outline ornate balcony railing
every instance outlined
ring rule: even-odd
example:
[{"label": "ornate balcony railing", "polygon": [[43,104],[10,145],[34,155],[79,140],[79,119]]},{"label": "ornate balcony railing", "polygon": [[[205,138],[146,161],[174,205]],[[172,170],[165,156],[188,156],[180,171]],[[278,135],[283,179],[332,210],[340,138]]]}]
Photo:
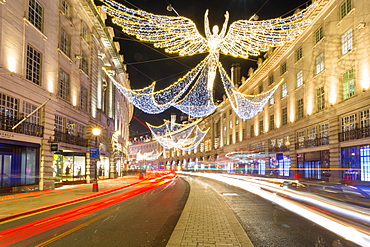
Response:
[{"label": "ornate balcony railing", "polygon": [[0,130],[3,130],[16,133],[24,134],[32,136],[42,137],[43,135],[43,131],[44,127],[40,125],[27,122],[27,120],[22,122],[22,123],[13,130],[12,127],[16,125],[16,124],[23,119],[18,118],[10,116],[6,116],[5,114],[0,114]]},{"label": "ornate balcony railing", "polygon": [[322,138],[318,138],[307,140],[302,141],[304,142],[299,142],[295,144],[296,148],[296,149],[307,148],[320,146],[329,144],[329,138],[327,137],[320,137]]},{"label": "ornate balcony railing", "polygon": [[370,137],[370,126],[365,126],[367,127],[357,128],[353,129],[348,131],[342,132],[337,135],[339,135],[338,137],[340,142],[359,139]]},{"label": "ornate balcony railing", "polygon": [[84,138],[78,135],[74,135],[63,132],[62,132],[55,130],[54,133],[54,141],[57,142],[62,142],[75,145],[82,146],[86,146],[87,144],[87,140]]},{"label": "ornate balcony railing", "polygon": [[284,145],[280,146],[279,148],[279,146],[275,147],[269,147],[268,152],[271,153],[285,152],[290,150],[289,147],[288,147]]}]

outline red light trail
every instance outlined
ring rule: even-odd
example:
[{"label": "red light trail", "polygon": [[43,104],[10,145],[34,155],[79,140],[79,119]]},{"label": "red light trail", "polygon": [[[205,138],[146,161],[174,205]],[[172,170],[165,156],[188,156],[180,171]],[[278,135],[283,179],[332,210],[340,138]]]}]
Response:
[{"label": "red light trail", "polygon": [[[0,231],[0,246],[10,245],[22,240],[70,222],[113,205],[160,186],[171,182],[178,177],[174,174],[169,174],[158,178],[156,178],[139,182],[135,184],[136,186],[132,190],[118,193],[109,196],[105,198],[102,198],[92,202],[84,204],[55,215],[31,222],[23,225]],[[95,195],[71,201],[69,204],[85,201],[97,196]],[[114,189],[105,192],[99,193],[99,196],[104,195],[124,189],[122,187]],[[57,207],[42,210],[44,211],[56,208]],[[30,212],[31,215],[39,212]],[[124,187],[132,187],[132,184]]]}]

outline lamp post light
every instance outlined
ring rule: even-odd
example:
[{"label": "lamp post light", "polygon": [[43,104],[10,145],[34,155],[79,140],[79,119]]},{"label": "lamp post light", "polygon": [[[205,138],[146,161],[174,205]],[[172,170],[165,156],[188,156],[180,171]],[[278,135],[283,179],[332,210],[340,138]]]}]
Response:
[{"label": "lamp post light", "polygon": [[[100,158],[97,158],[96,162],[95,160],[95,179],[93,185],[93,192],[98,192],[98,178],[97,171],[98,171],[97,167],[97,163]],[[94,135],[95,137],[95,147],[98,148],[98,143],[97,139],[99,135],[100,137],[101,131],[102,130],[98,127],[94,127],[92,130],[93,137]],[[100,151],[98,154],[98,157],[100,157]]]}]

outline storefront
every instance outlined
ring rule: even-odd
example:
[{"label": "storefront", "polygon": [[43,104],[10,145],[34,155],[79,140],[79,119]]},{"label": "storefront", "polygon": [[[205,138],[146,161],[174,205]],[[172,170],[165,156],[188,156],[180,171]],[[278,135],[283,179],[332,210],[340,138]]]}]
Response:
[{"label": "storefront", "polygon": [[100,156],[100,158],[97,163],[98,171],[99,180],[100,179],[109,178],[109,158],[105,156]]},{"label": "storefront", "polygon": [[53,177],[56,182],[68,181],[81,180],[85,179],[86,169],[86,158],[85,153],[71,152],[58,152],[54,154],[53,165]]},{"label": "storefront", "polygon": [[353,181],[370,182],[370,145],[360,146],[342,148],[341,153],[342,178],[345,181]]},{"label": "storefront", "polygon": [[297,173],[296,177],[299,178],[312,179],[323,180],[328,181],[331,174],[330,171],[330,159],[328,150],[324,150],[322,151],[310,152],[297,154]]},{"label": "storefront", "polygon": [[[16,186],[35,185],[39,184],[39,172],[40,162],[39,158],[40,154],[40,144],[19,141],[6,139],[0,139],[0,190],[6,190]],[[17,134],[10,134],[6,137],[14,138]]]},{"label": "storefront", "polygon": [[54,152],[53,159],[53,166],[52,164],[53,172],[53,178],[56,183],[67,181],[72,181],[85,180],[86,172],[86,148],[84,147],[77,146],[64,143],[58,143],[58,151]]},{"label": "storefront", "polygon": [[269,164],[270,176],[279,177],[288,177],[292,176],[291,169],[291,161],[290,156],[286,156],[282,153],[277,153],[276,156],[274,156],[270,157]]}]

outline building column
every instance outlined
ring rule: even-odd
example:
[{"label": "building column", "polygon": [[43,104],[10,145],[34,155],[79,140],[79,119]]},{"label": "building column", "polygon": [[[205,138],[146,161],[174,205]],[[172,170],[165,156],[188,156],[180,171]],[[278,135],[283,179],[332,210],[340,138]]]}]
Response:
[{"label": "building column", "polygon": [[296,135],[293,131],[293,133],[288,135],[289,137],[289,142],[284,139],[286,138],[283,138],[283,145],[287,147],[290,150],[288,151],[284,151],[284,156],[288,153],[289,153],[290,161],[291,164],[290,169],[291,167],[290,174],[290,178],[296,178],[296,176],[298,172],[297,167],[298,169],[298,163],[296,146],[296,142],[297,140]]},{"label": "building column", "polygon": [[54,134],[54,114],[55,116],[54,109],[55,109],[54,104],[55,101],[51,100],[41,108],[42,124],[44,128],[43,138],[41,139],[40,154],[40,163],[39,172],[40,176],[39,181],[39,190],[47,190],[54,189],[55,187],[53,176],[53,158],[54,153],[51,150],[49,141],[50,137],[53,138]]},{"label": "building column", "polygon": [[114,153],[112,154],[111,152],[109,159],[109,178],[114,178],[118,177],[116,175],[116,164],[115,160]]},{"label": "building column", "polygon": [[341,155],[340,144],[338,139],[338,135],[340,130],[340,125],[338,119],[336,116],[329,119],[329,151],[330,161],[331,175],[329,178],[329,182],[332,183],[337,183],[341,182],[342,178],[342,173],[340,169],[341,167]]}]

